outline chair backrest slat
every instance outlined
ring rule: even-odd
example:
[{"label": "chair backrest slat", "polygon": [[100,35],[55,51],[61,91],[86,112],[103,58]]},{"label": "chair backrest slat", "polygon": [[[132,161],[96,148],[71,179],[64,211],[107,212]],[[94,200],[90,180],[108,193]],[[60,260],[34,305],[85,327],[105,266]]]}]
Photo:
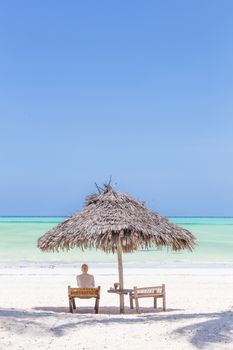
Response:
[{"label": "chair backrest slat", "polygon": [[160,294],[164,294],[165,290],[165,285],[160,285],[162,286],[143,287],[139,287],[141,288],[134,287],[134,293],[137,295],[149,295]]},{"label": "chair backrest slat", "polygon": [[83,297],[81,298],[99,297],[100,291],[100,287],[96,288],[71,288],[69,285],[68,290],[68,295],[72,297]]},{"label": "chair backrest slat", "polygon": [[147,287],[137,288],[137,293],[140,294],[151,294],[158,293],[158,294],[162,293],[162,286],[158,286],[154,287]]}]

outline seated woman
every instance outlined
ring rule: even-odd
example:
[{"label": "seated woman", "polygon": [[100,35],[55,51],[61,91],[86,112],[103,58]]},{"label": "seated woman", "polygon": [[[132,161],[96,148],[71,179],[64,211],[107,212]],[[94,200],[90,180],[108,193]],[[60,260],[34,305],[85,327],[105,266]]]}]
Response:
[{"label": "seated woman", "polygon": [[88,274],[88,266],[87,264],[83,264],[81,267],[82,274],[81,274],[76,277],[77,281],[77,284],[79,288],[94,288],[95,286],[94,276],[90,274]]}]

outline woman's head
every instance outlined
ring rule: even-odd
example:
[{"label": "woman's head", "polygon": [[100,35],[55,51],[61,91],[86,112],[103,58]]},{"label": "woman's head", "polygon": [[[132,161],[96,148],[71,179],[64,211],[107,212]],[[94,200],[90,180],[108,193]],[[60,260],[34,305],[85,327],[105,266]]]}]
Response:
[{"label": "woman's head", "polygon": [[88,265],[86,264],[82,264],[81,269],[83,273],[87,273],[88,271]]}]

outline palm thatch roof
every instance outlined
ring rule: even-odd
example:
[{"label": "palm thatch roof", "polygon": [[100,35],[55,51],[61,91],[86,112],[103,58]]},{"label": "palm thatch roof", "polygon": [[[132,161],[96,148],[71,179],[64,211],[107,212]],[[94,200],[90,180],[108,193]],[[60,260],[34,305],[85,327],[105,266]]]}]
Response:
[{"label": "palm thatch roof", "polygon": [[119,192],[115,190],[109,185],[105,185],[104,190],[97,194],[93,194],[87,197],[84,207],[82,210],[56,226],[49,231],[38,240],[38,247],[44,251],[53,251],[61,249],[69,249],[75,247],[79,247],[83,249],[94,247],[103,251],[116,253],[119,241],[123,252],[131,252],[139,249],[148,248],[156,246],[167,246],[174,250],[188,249],[192,250],[195,244],[195,238],[189,231],[174,224],[159,214],[148,209],[144,203],[136,200],[128,194]]}]

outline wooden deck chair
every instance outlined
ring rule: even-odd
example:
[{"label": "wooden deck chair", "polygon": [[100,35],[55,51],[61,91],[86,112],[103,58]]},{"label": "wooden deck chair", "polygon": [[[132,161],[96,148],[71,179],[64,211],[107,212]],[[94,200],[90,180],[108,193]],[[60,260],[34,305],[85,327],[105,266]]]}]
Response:
[{"label": "wooden deck chair", "polygon": [[139,312],[139,298],[146,298],[150,297],[154,299],[154,308],[157,308],[157,300],[158,298],[162,298],[163,306],[163,311],[166,311],[166,299],[165,284],[164,284],[160,286],[150,287],[146,287],[140,288],[134,287],[133,291],[129,293],[130,304],[130,308],[132,309],[134,308],[133,304],[133,300],[135,300],[136,311]]},{"label": "wooden deck chair", "polygon": [[95,313],[98,313],[99,309],[100,291],[101,287],[99,286],[96,288],[71,288],[71,286],[68,286],[68,292],[69,306],[69,310],[72,314],[73,312],[73,310],[76,309],[75,298],[86,299],[94,298],[96,299],[95,304],[95,308],[94,306]]}]

